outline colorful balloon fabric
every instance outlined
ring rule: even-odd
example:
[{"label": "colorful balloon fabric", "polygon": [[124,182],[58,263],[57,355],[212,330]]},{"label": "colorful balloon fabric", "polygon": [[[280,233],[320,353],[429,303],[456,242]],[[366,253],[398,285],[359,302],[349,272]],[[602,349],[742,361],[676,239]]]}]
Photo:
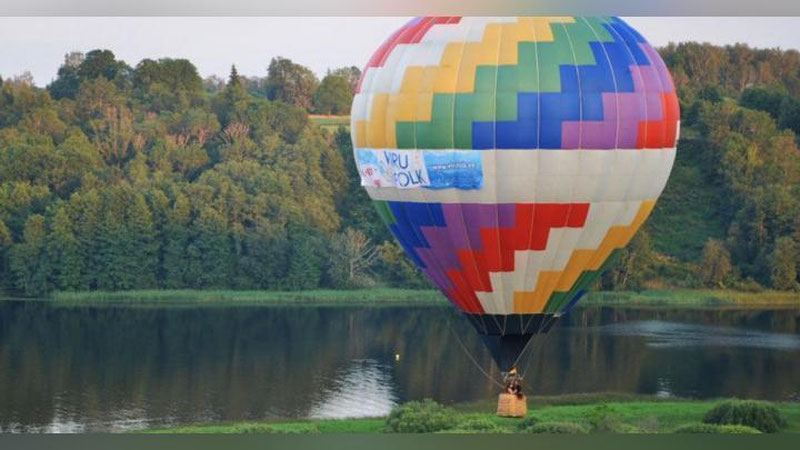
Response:
[{"label": "colorful balloon fabric", "polygon": [[679,107],[672,80],[661,58],[639,33],[618,18],[561,17],[480,18],[454,17],[417,17],[390,36],[368,61],[353,102],[351,128],[354,151],[362,182],[400,244],[430,280],[485,333],[508,335],[536,333],[547,321],[568,311],[602,270],[610,257],[628,242],[649,215],[668,178],[673,163],[679,128]]}]

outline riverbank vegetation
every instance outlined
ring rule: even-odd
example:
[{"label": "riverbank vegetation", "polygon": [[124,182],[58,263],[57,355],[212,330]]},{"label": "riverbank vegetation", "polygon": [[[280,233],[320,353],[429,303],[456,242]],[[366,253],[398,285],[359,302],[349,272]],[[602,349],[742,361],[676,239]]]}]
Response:
[{"label": "riverbank vegetation", "polygon": [[[26,75],[0,80],[0,289],[10,295],[35,297],[58,291],[97,291],[156,290],[213,290],[233,299],[229,291],[305,291],[341,289],[430,288],[382,224],[358,181],[345,119],[360,72],[353,66],[332,70],[320,81],[312,71],[283,57],[266,62],[264,77],[244,77],[233,68],[226,80],[216,77],[201,79],[192,63],[182,59],[145,59],[133,67],[106,49],[67,55],[56,79],[45,88],[37,87]],[[727,289],[746,292],[736,299],[775,297],[769,290],[797,291],[800,265],[800,157],[796,134],[800,129],[800,56],[797,51],[759,50],[740,45],[723,47],[685,42],[660,49],[675,78],[683,113],[683,131],[672,176],[649,221],[594,288],[604,290]]]},{"label": "riverbank vegetation", "polygon": [[[327,289],[288,291],[193,289],[166,289],[111,291],[56,291],[37,299],[68,304],[98,304],[105,303],[128,304],[198,305],[209,304],[292,305],[386,306],[407,305],[429,306],[448,305],[447,299],[438,291],[429,289],[384,288],[363,289]],[[773,308],[787,307],[794,308],[800,307],[800,293],[774,290],[753,293],[724,289],[678,289],[672,290],[614,291],[595,291],[587,294],[577,307],[624,306],[649,308],[674,307],[724,308],[768,307]],[[18,297],[5,297],[5,299],[21,299]]]},{"label": "riverbank vegetation", "polygon": [[595,433],[748,433],[800,432],[800,404],[736,400],[683,400],[619,394],[581,394],[559,397],[531,398],[528,403],[532,408],[524,419],[499,418],[493,413],[491,404],[469,405],[447,407],[429,400],[410,402],[395,408],[388,417],[355,419],[254,422],[189,426],[149,430],[154,433],[376,433],[395,432],[428,433],[567,433],[572,434]]},{"label": "riverbank vegetation", "polygon": [[119,303],[126,304],[149,303],[172,305],[186,304],[191,305],[213,304],[294,305],[367,305],[371,306],[392,305],[445,305],[448,301],[436,290],[418,290],[395,288],[377,288],[376,289],[342,290],[262,291],[234,290],[141,290],[117,291],[53,292],[47,299],[62,303],[96,304],[101,303]]}]

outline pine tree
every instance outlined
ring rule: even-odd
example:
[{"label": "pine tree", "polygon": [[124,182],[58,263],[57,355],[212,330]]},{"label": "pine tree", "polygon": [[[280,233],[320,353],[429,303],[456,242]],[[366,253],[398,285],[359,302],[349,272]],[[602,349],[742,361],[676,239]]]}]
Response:
[{"label": "pine tree", "polygon": [[305,290],[318,288],[325,270],[324,263],[324,255],[328,254],[327,246],[325,241],[318,231],[305,225],[296,228],[290,234],[291,251],[288,270],[284,281],[286,289],[295,290]]},{"label": "pine tree", "polygon": [[224,216],[210,206],[206,206],[200,210],[200,214],[194,222],[195,236],[189,247],[190,266],[194,269],[190,279],[196,287],[206,288],[211,287],[219,288],[228,286],[232,273],[232,243]]},{"label": "pine tree", "polygon": [[80,257],[79,250],[79,243],[73,231],[74,226],[66,205],[60,205],[52,219],[50,232],[48,236],[47,251],[47,259],[52,264],[53,270],[51,276],[52,285],[58,290],[75,290],[79,288],[83,262]]},{"label": "pine tree", "polygon": [[131,284],[129,288],[156,288],[156,274],[158,267],[158,244],[153,226],[153,217],[144,197],[139,191],[133,195],[132,202],[128,207],[126,232],[128,239],[128,248],[131,261],[129,266],[132,271]]},{"label": "pine tree", "polygon": [[44,255],[46,238],[45,217],[39,214],[34,214],[29,217],[25,224],[23,235],[23,241],[14,245],[10,252],[10,267],[17,287],[28,296],[40,295],[48,291],[49,264]]},{"label": "pine tree", "polygon": [[235,65],[232,65],[227,85],[230,86],[234,86],[238,85],[241,86],[241,79],[239,75]]},{"label": "pine tree", "polygon": [[180,192],[176,198],[167,218],[164,235],[162,272],[164,273],[164,288],[183,288],[191,285],[189,274],[191,268],[189,263],[188,250],[190,239],[191,208],[188,198]]}]

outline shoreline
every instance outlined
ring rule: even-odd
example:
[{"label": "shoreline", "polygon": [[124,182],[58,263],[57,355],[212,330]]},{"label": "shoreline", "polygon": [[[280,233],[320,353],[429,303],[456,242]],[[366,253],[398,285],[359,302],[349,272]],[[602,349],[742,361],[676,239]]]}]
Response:
[{"label": "shoreline", "polygon": [[[701,400],[681,398],[661,398],[647,395],[608,393],[591,394],[569,394],[561,396],[534,396],[528,399],[529,411],[527,417],[535,417],[541,422],[575,423],[585,427],[599,411],[610,413],[619,426],[618,433],[637,433],[656,434],[673,433],[681,426],[700,423],[706,412],[727,398]],[[261,421],[226,422],[145,429],[137,432],[148,434],[175,433],[209,433],[213,434],[264,433],[314,434],[321,433],[386,433],[386,416],[376,417],[333,419],[293,419]],[[524,419],[500,418],[493,412],[494,402],[487,400],[479,403],[451,405],[459,423],[479,420],[495,425],[489,433],[524,433],[517,426]],[[800,433],[800,402],[772,402],[787,419],[789,423],[782,433]],[[468,433],[477,431],[456,428],[443,433]]]},{"label": "shoreline", "polygon": [[[232,306],[372,306],[441,306],[449,304],[445,297],[437,290],[420,290],[389,288],[373,288],[352,290],[267,291],[259,290],[152,290],[55,292],[43,298],[23,298],[8,296],[0,296],[0,301],[20,301],[47,302],[65,305],[107,305]],[[766,308],[800,308],[800,292],[764,291],[755,293],[729,290],[698,289],[694,290],[665,290],[623,291],[592,291],[578,303],[578,308],[606,307],[669,308],[673,307],[690,308],[745,308],[749,307]]]}]

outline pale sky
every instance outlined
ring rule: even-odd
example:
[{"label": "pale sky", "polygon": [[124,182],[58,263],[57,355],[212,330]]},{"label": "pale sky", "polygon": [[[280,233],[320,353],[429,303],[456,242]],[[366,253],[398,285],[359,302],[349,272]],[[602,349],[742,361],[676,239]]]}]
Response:
[{"label": "pale sky", "polygon": [[[406,22],[409,17],[222,17],[218,18],[196,17],[84,17],[1,17],[0,22],[0,76],[7,78],[28,70],[33,74],[36,84],[42,86],[54,79],[65,53],[76,50],[85,51],[97,48],[109,49],[133,67],[142,59],[163,57],[186,58],[195,64],[203,77],[215,74],[226,78],[232,64],[236,64],[239,73],[248,76],[265,76],[269,60],[275,56],[287,57],[310,68],[321,76],[330,68],[354,65],[362,67],[373,52],[392,31]],[[634,17],[625,19],[656,47],[671,42],[699,41],[722,45],[743,42],[755,47],[774,47],[800,49],[800,17]]]}]

